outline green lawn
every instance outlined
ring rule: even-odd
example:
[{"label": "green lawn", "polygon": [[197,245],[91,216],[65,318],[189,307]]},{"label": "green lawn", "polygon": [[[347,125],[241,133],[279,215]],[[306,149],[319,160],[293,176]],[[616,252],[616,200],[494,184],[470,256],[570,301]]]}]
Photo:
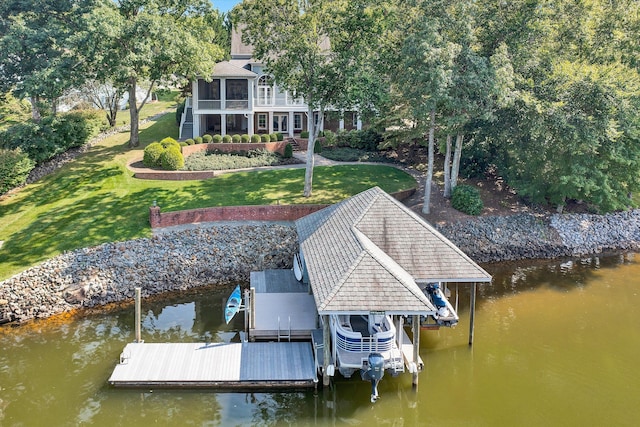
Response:
[{"label": "green lawn", "polygon": [[126,166],[128,162],[142,156],[142,147],[151,142],[169,136],[178,137],[174,114],[168,114],[155,121],[144,125],[141,134],[141,148],[134,150],[127,149],[128,133],[119,133],[95,145],[90,151],[39,182],[28,186],[0,202],[0,240],[5,241],[0,251],[0,281],[35,264],[66,251],[112,241],[122,241],[151,235],[148,219],[148,208],[155,199],[164,212],[210,206],[313,203],[334,203],[376,185],[389,192],[413,187],[416,183],[411,176],[393,167],[364,165],[315,168],[312,198],[303,198],[304,169],[292,169],[228,174],[208,180],[194,181],[156,181],[135,179]]}]

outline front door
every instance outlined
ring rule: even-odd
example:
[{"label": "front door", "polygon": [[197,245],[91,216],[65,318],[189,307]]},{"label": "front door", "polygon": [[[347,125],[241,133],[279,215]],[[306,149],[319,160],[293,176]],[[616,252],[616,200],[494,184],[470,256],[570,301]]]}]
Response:
[{"label": "front door", "polygon": [[275,132],[279,132],[284,133],[288,132],[288,115],[286,115],[274,114],[273,119],[273,131]]}]

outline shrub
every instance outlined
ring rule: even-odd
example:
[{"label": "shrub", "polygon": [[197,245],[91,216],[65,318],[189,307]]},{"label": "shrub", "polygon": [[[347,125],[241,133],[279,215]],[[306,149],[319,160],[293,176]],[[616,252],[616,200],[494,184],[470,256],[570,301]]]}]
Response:
[{"label": "shrub", "polygon": [[38,124],[31,121],[10,126],[0,136],[0,147],[10,150],[21,148],[22,152],[27,155],[38,164],[42,163],[66,151],[70,148],[82,146],[108,126],[103,118],[101,113],[97,111],[73,111],[68,113],[55,116],[46,116]]},{"label": "shrub", "polygon": [[321,153],[322,151],[322,145],[320,140],[318,139],[316,139],[314,143],[314,153],[317,154]]},{"label": "shrub", "polygon": [[180,147],[184,147],[188,145],[186,142],[182,141],[183,142],[179,142]]},{"label": "shrub", "polygon": [[208,144],[213,142],[213,136],[209,134],[202,135],[203,143]]},{"label": "shrub", "polygon": [[227,134],[222,137],[222,142],[225,143],[230,143],[232,142],[232,138],[231,136]]},{"label": "shrub", "polygon": [[270,137],[270,142],[274,142],[278,141],[278,135],[275,133],[273,133],[269,135]]},{"label": "shrub", "polygon": [[252,135],[251,136],[251,143],[259,143],[261,140],[261,138],[259,134],[254,134]]},{"label": "shrub", "polygon": [[282,157],[275,153],[272,153],[266,150],[252,150],[247,152],[221,153],[210,153],[200,152],[189,155],[185,162],[184,170],[194,171],[207,170],[224,170],[263,166],[276,165],[281,161]]},{"label": "shrub", "polygon": [[143,164],[147,167],[153,168],[154,167],[161,167],[161,163],[160,158],[165,149],[159,142],[153,142],[147,146],[144,150],[143,157]]},{"label": "shrub", "polygon": [[300,133],[300,137],[304,139],[307,139],[309,136],[309,132],[307,131],[303,131]]},{"label": "shrub", "polygon": [[192,138],[188,138],[190,139],[185,140],[185,142],[187,145],[191,145],[195,144],[195,142]]},{"label": "shrub", "polygon": [[284,139],[284,135],[280,132],[276,134],[277,138],[276,140],[279,141],[283,141]]},{"label": "shrub", "polygon": [[261,141],[262,143],[266,143],[270,142],[270,135],[268,134],[262,134],[261,137]]},{"label": "shrub", "polygon": [[180,144],[174,139],[170,137],[166,137],[160,141],[160,145],[165,149],[167,149],[173,146],[174,147],[178,148],[180,151],[181,147]]},{"label": "shrub", "polygon": [[235,143],[240,143],[241,141],[241,136],[237,134],[236,134],[232,136],[232,142]]},{"label": "shrub", "polygon": [[203,138],[199,136],[197,137],[195,137],[194,140],[196,144],[202,144],[203,142]]},{"label": "shrub", "polygon": [[5,193],[25,183],[28,176],[35,166],[35,162],[19,149],[7,150],[0,149],[0,195]]},{"label": "shrub", "polygon": [[241,134],[241,142],[244,143],[249,143],[251,141],[251,137],[247,134],[243,134],[242,136]]},{"label": "shrub", "polygon": [[285,147],[283,157],[288,159],[293,157],[293,148],[292,144],[288,143]]},{"label": "shrub", "polygon": [[325,133],[324,139],[324,143],[325,147],[330,147],[335,145],[336,143],[336,135],[333,131],[329,130],[326,130]]},{"label": "shrub", "polygon": [[452,192],[451,204],[453,208],[470,215],[479,215],[484,207],[478,189],[468,185],[457,185]]},{"label": "shrub", "polygon": [[176,170],[181,169],[184,165],[184,158],[178,147],[171,146],[166,149],[161,153],[160,158],[161,165],[163,169],[168,170]]},{"label": "shrub", "polygon": [[217,134],[213,136],[212,141],[215,143],[222,143],[223,137],[221,135]]}]

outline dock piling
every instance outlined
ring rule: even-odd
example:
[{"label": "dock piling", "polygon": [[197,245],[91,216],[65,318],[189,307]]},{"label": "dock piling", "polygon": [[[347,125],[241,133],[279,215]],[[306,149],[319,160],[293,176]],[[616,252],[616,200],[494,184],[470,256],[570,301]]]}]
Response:
[{"label": "dock piling", "polygon": [[141,337],[141,288],[136,286],[135,291],[135,342],[138,343],[142,342]]}]

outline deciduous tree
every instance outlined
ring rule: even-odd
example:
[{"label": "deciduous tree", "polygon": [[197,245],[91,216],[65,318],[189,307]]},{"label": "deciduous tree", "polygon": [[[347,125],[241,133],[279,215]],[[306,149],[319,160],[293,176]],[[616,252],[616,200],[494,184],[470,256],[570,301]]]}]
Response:
[{"label": "deciduous tree", "polygon": [[[265,64],[266,71],[272,75],[279,86],[304,99],[308,106],[309,133],[304,190],[305,197],[311,196],[314,163],[313,149],[326,109],[330,107],[337,109],[369,106],[365,94],[372,95],[363,86],[354,82],[372,77],[369,65],[376,50],[376,38],[385,22],[383,16],[385,5],[371,0],[245,0],[234,11],[234,21],[241,28],[243,40],[253,47],[255,57]],[[318,124],[313,118],[316,110],[319,114]]]}]

